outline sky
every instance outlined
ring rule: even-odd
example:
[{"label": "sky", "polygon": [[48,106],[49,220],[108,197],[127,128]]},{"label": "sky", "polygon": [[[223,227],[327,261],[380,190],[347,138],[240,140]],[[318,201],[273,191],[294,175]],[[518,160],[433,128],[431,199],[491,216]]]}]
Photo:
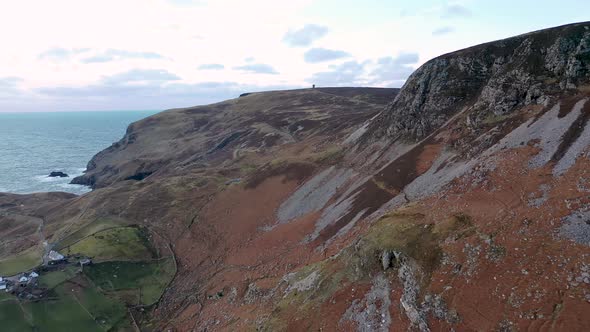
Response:
[{"label": "sky", "polygon": [[0,112],[128,110],[155,110],[206,104],[236,97],[244,92],[324,86],[352,86],[401,87],[412,71],[431,58],[459,49],[548,27],[589,20],[587,0],[509,0],[247,0],[4,0],[0,0]]}]

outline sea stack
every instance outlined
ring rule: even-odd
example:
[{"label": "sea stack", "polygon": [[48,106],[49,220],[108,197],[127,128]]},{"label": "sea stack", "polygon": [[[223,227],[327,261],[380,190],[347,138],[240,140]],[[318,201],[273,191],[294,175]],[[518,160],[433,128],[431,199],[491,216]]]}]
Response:
[{"label": "sea stack", "polygon": [[50,177],[61,177],[59,178],[69,177],[69,175],[63,172],[59,171],[53,171],[47,176]]}]

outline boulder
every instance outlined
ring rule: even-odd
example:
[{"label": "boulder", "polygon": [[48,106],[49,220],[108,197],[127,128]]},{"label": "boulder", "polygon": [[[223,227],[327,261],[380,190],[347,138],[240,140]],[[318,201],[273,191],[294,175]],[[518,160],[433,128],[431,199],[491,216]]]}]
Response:
[{"label": "boulder", "polygon": [[49,174],[49,177],[61,177],[61,178],[65,177],[69,177],[69,175],[63,172],[59,171],[54,171]]}]

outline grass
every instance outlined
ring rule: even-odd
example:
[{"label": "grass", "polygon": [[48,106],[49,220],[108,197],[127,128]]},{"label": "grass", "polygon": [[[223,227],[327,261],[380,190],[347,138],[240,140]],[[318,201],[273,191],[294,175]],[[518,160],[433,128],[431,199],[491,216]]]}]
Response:
[{"label": "grass", "polygon": [[139,289],[122,289],[124,290],[119,290],[111,292],[109,293],[114,296],[115,296],[125,303],[132,306],[141,305],[141,290]]},{"label": "grass", "polygon": [[79,267],[69,266],[64,269],[65,270],[47,272],[40,275],[39,280],[39,284],[43,287],[50,289],[54,288],[59,285],[75,276],[77,271]]},{"label": "grass", "polygon": [[40,247],[32,247],[20,253],[14,255],[9,258],[0,261],[0,275],[5,276],[9,276],[13,275],[30,270],[41,264],[42,260],[42,253]]},{"label": "grass", "polygon": [[[24,302],[21,307],[13,296],[6,298],[4,294],[0,294],[0,331],[66,331],[112,331],[129,330],[130,324],[126,307],[122,300],[115,296],[109,296],[104,294],[86,280],[80,279],[75,283],[65,281],[75,277],[77,268],[72,266],[60,271],[55,271],[42,274],[39,280],[42,286],[52,289],[45,300],[37,302]],[[146,283],[147,286],[153,287],[153,283]]]},{"label": "grass", "polygon": [[60,241],[59,242],[54,249],[59,251],[74,244],[84,238],[89,236],[93,234],[110,228],[123,226],[124,222],[108,218],[100,218],[81,228]]},{"label": "grass", "polygon": [[0,302],[0,330],[8,332],[32,331],[32,326],[27,320],[21,308],[15,300],[8,301],[4,301]]},{"label": "grass", "polygon": [[137,330],[134,325],[130,317],[126,316],[125,318],[119,321],[116,325],[112,327],[111,331],[135,331]]},{"label": "grass", "polygon": [[78,302],[72,295],[63,294],[57,300],[51,301],[33,302],[25,304],[25,306],[31,314],[36,331],[61,331],[65,332],[70,331],[105,331],[97,323],[94,319]]},{"label": "grass", "polygon": [[127,317],[127,313],[125,305],[120,301],[110,297],[108,297],[98,291],[93,287],[89,287],[82,290],[81,294],[77,297],[82,306],[88,310],[103,329],[107,331],[111,330],[111,328]]},{"label": "grass", "polygon": [[[62,284],[55,288],[53,299],[37,302],[28,302],[23,304],[24,313],[15,301],[10,302],[11,307],[4,307],[6,302],[0,302],[0,330],[5,331],[5,326],[14,327],[13,331],[22,331],[31,330],[43,332],[60,331],[70,331],[74,332],[81,331],[110,331],[127,318],[127,312],[124,304],[117,300],[106,296],[93,287],[87,287],[81,288],[76,286],[74,291],[72,284]],[[10,314],[8,318],[3,316]]]},{"label": "grass", "polygon": [[0,302],[1,302],[8,299],[13,299],[13,296],[8,293],[7,293],[4,291],[0,291]]},{"label": "grass", "polygon": [[117,291],[124,290],[139,289],[141,303],[145,305],[150,305],[158,301],[161,295],[176,272],[172,258],[154,262],[107,262],[96,264],[89,266],[84,269],[85,274],[99,287],[107,291]]},{"label": "grass", "polygon": [[62,254],[69,255],[79,255],[91,257],[96,261],[123,260],[144,260],[153,258],[152,252],[149,247],[149,242],[146,237],[145,230],[135,227],[119,227],[101,231],[93,234],[66,248],[62,249]]}]

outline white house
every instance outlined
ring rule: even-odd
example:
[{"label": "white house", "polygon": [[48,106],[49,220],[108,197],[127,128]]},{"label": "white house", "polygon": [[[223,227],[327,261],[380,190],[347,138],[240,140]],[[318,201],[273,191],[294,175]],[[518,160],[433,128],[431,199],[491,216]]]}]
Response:
[{"label": "white house", "polygon": [[64,256],[58,252],[53,250],[51,250],[48,255],[48,258],[53,261],[63,260],[64,258]]},{"label": "white house", "polygon": [[79,261],[80,265],[87,265],[92,264],[92,260],[89,258],[84,258]]},{"label": "white house", "polygon": [[33,271],[33,273],[32,271],[29,276],[32,280],[32,278],[36,278],[39,277],[39,274]]},{"label": "white house", "polygon": [[22,284],[26,284],[27,283],[29,279],[25,276],[24,275],[19,278],[19,282]]},{"label": "white house", "polygon": [[0,290],[6,290],[7,288],[7,284],[4,282],[0,282]]}]

